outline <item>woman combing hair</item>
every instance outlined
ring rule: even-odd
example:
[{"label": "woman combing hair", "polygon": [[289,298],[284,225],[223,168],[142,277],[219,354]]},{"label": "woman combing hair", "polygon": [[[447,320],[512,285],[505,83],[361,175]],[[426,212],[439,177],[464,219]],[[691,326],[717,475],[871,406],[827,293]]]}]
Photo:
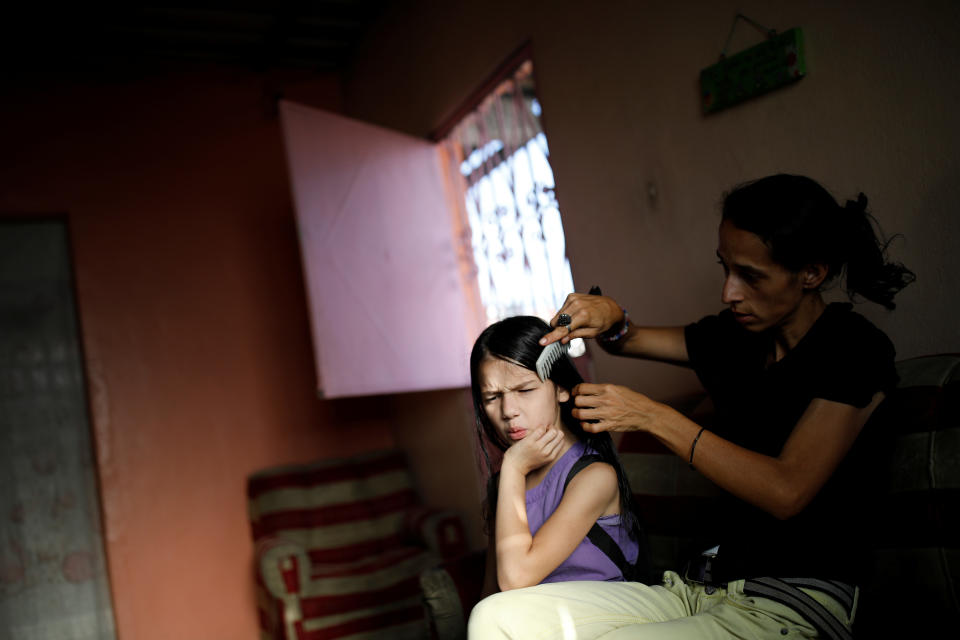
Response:
[{"label": "woman combing hair", "polygon": [[846,302],[826,303],[821,292],[838,280],[852,301],[864,299],[893,310],[896,294],[915,279],[912,271],[887,257],[887,242],[879,235],[863,194],[841,206],[820,184],[804,176],[777,174],[738,186],[724,197],[715,253],[724,275],[720,296],[724,309],[682,327],[640,326],[612,297],[570,293],[540,344],[591,338],[610,353],[693,368],[716,408],[709,428],[630,388],[613,384],[579,384],[572,388],[573,416],[587,433],[639,431],[651,435],[720,489],[720,507],[696,532],[685,563],[652,584],[633,582],[556,583],[490,596],[474,608],[469,623],[470,637],[488,639],[550,637],[657,639],[804,637],[849,640],[865,575],[866,519],[859,516],[877,486],[875,471],[885,436],[868,419],[897,383],[894,346],[886,335]]}]

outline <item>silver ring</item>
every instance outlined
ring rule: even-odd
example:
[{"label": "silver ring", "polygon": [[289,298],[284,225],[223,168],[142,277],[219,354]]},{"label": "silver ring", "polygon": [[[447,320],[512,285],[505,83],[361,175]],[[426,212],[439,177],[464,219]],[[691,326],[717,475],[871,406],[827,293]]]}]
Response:
[{"label": "silver ring", "polygon": [[571,323],[572,319],[570,315],[565,313],[560,313],[557,321],[559,326],[564,326],[568,327],[568,331]]}]

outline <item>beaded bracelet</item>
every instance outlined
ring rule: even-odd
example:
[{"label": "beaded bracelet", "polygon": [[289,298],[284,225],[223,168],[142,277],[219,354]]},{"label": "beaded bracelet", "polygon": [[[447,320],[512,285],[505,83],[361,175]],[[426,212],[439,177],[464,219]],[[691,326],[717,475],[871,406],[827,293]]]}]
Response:
[{"label": "beaded bracelet", "polygon": [[623,338],[627,333],[629,329],[629,317],[625,309],[621,308],[623,315],[623,322],[620,328],[615,334],[611,334],[612,329],[604,333],[597,336],[598,341],[608,344],[616,342]]}]

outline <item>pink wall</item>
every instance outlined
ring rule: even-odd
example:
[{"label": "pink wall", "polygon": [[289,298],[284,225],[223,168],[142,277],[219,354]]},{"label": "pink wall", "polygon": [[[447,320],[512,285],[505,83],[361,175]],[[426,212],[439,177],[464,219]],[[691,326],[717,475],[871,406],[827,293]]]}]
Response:
[{"label": "pink wall", "polygon": [[[253,639],[257,636],[252,576],[252,552],[244,499],[245,476],[258,468],[392,445],[389,402],[382,398],[324,403],[316,398],[304,292],[278,121],[264,92],[266,77],[212,70],[98,84],[45,81],[42,87],[9,93],[0,107],[0,134],[5,150],[0,159],[0,213],[67,213],[70,224],[104,518],[105,541],[119,640]],[[339,110],[339,84],[331,77],[312,77],[309,86],[280,78],[292,98]]]}]

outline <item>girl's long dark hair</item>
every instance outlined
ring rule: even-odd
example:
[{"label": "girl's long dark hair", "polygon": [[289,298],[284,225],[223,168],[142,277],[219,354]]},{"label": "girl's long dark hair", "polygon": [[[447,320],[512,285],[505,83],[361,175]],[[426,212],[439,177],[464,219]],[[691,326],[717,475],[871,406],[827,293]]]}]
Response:
[{"label": "girl's long dark hair", "polygon": [[[498,358],[534,371],[536,361],[543,349],[538,340],[552,329],[542,319],[531,316],[515,316],[500,321],[486,328],[477,339],[472,350],[470,359],[471,385],[479,447],[488,479],[483,515],[488,535],[493,531],[496,508],[498,481],[486,444],[491,444],[502,452],[507,448],[486,416],[480,390],[479,370],[481,362],[487,357]],[[633,539],[638,539],[640,528],[629,483],[609,433],[587,433],[572,415],[573,398],[560,404],[562,423],[589,449],[595,452],[616,471],[620,501],[620,522]],[[583,381],[569,357],[563,356],[553,365],[549,378],[560,387],[570,390]]]},{"label": "girl's long dark hair", "polygon": [[777,174],[738,186],[724,198],[722,216],[738,228],[758,235],[770,249],[773,261],[794,272],[812,264],[825,264],[828,268],[825,284],[845,274],[845,289],[851,301],[858,295],[890,309],[895,308],[894,298],[899,291],[915,280],[915,274],[900,263],[887,261],[888,240],[884,240],[875,219],[867,211],[867,197],[861,192],[856,200],[847,201],[843,208],[818,182],[803,176]]}]

